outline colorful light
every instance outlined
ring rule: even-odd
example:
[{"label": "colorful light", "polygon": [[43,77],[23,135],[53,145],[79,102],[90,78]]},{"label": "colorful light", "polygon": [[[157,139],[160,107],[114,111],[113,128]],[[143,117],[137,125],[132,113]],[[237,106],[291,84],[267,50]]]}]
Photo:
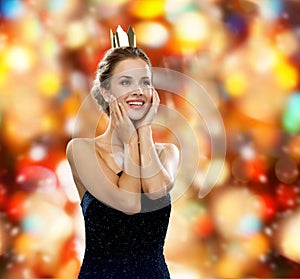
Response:
[{"label": "colorful light", "polygon": [[[252,193],[248,190],[236,187],[224,187],[216,189],[214,194],[214,198],[211,205],[213,217],[216,229],[222,236],[228,239],[241,238],[241,232],[245,234],[249,233],[250,234],[255,231],[259,230],[260,225],[259,216],[259,211],[257,205],[257,197]],[[234,200],[234,206],[232,205]]]},{"label": "colorful light", "polygon": [[238,157],[234,159],[232,163],[231,172],[234,177],[240,181],[247,182],[252,178],[253,174],[253,169],[252,165],[249,161],[244,159],[240,157]]},{"label": "colorful light", "polygon": [[293,134],[294,134],[300,131],[300,109],[299,111],[300,103],[300,92],[296,92],[288,97],[287,104],[284,112],[282,118],[282,123],[284,128],[288,133]]},{"label": "colorful light", "polygon": [[265,221],[269,221],[273,219],[276,215],[277,210],[277,206],[275,198],[272,196],[267,194],[263,194],[263,195],[258,196],[258,202],[259,214],[261,218]]},{"label": "colorful light", "polygon": [[8,250],[11,241],[10,241],[7,228],[5,226],[5,221],[0,218],[0,257],[4,257],[2,256],[9,251]]},{"label": "colorful light", "polygon": [[196,10],[195,5],[194,7],[190,0],[167,0],[164,2],[166,2],[165,6],[166,18],[173,23],[176,22],[178,16],[183,13],[194,11]]},{"label": "colorful light", "polygon": [[293,185],[288,185],[281,183],[276,186],[276,199],[278,206],[279,209],[283,211],[283,210],[290,209],[294,209],[298,206],[298,202],[299,190],[297,186]]},{"label": "colorful light", "polygon": [[42,28],[39,21],[38,17],[33,14],[26,14],[22,22],[22,25],[18,28],[20,28],[20,35],[24,41],[25,42],[29,44],[31,44],[29,43],[35,44],[36,41],[39,40],[42,34]]},{"label": "colorful light", "polygon": [[[0,88],[3,88],[4,88],[6,83],[7,83],[9,75],[9,68],[7,64],[4,62],[3,64],[3,61],[5,61],[4,55],[0,53]],[[2,89],[0,93],[0,98],[3,93],[3,89]],[[0,104],[1,106],[3,105],[1,104]]]},{"label": "colorful light", "polygon": [[[210,162],[210,165],[216,165],[215,168],[216,169],[221,170],[221,173],[217,181],[215,186],[220,186],[224,185],[229,178],[230,176],[230,170],[228,162],[224,161],[220,159],[215,159]],[[211,183],[213,183],[214,180],[211,179]]]},{"label": "colorful light", "polygon": [[210,236],[214,231],[214,226],[213,221],[211,217],[208,213],[201,213],[203,214],[198,214],[198,215],[193,223],[194,229],[194,231],[197,237],[201,238],[205,238]]},{"label": "colorful light", "polygon": [[205,206],[202,204],[196,201],[191,201],[191,202],[187,204],[183,211],[185,217],[189,219],[190,220],[195,220],[199,214],[204,214],[206,211]]},{"label": "colorful light", "polygon": [[15,221],[19,221],[24,217],[26,208],[27,206],[27,195],[25,192],[21,191],[17,191],[11,196],[7,202],[6,206],[6,210],[7,214],[10,219]]},{"label": "colorful light", "polygon": [[[282,64],[285,59],[285,58],[282,52],[269,43],[264,41],[263,35],[261,34],[260,34],[250,40],[252,40],[252,47],[249,52],[249,61],[252,65],[253,68],[260,74],[265,74],[271,72],[269,71],[274,69],[275,65],[279,65]],[[258,26],[257,29],[259,29]]]},{"label": "colorful light", "polygon": [[37,251],[37,246],[38,246],[37,242],[37,238],[33,235],[25,233],[22,233],[18,235],[14,241],[14,248],[16,252],[20,255],[24,255],[25,257],[29,257],[29,256],[34,254],[34,251]]},{"label": "colorful light", "polygon": [[55,272],[53,276],[53,278],[74,278],[78,276],[80,270],[81,264],[81,263],[78,259],[74,258],[73,258],[67,262],[66,263],[61,265]]},{"label": "colorful light", "polygon": [[19,170],[16,178],[16,182],[17,182],[20,188],[26,191],[31,191],[45,193],[52,193],[56,190],[57,186],[57,179],[55,174],[51,169],[41,166],[25,166]]},{"label": "colorful light", "polygon": [[274,70],[276,80],[281,88],[285,90],[289,91],[293,89],[297,86],[299,77],[297,68],[285,61],[282,62],[275,65]]},{"label": "colorful light", "polygon": [[[200,160],[199,168],[188,193],[173,206],[166,250],[172,278],[229,278],[260,277],[273,278],[283,276],[296,278],[299,274],[300,253],[299,238],[299,204],[300,124],[298,91],[299,83],[299,33],[295,11],[290,10],[298,0],[206,0],[202,1],[184,0],[91,0],[87,1],[77,0],[0,0],[1,27],[0,46],[0,212],[0,255],[4,260],[1,272],[2,278],[76,278],[81,264],[77,254],[83,259],[84,245],[84,226],[79,205],[79,198],[65,154],[65,144],[70,137],[102,134],[107,125],[107,118],[89,106],[76,126],[76,115],[88,93],[99,60],[109,46],[109,28],[120,24],[125,28],[132,24],[137,34],[137,44],[152,50],[148,54],[154,63],[184,72],[205,87],[224,117],[229,140],[226,161],[210,159],[210,142],[203,130],[204,124],[196,121],[194,112],[188,112],[188,107],[171,93],[161,94],[161,101],[186,116],[199,139]],[[154,128],[153,135],[158,142],[178,141],[171,130]],[[217,186],[205,197],[199,198],[197,191],[206,187],[205,181],[216,181]],[[205,180],[205,172],[210,166],[225,164],[223,170],[213,173]],[[204,107],[196,89],[194,107]],[[184,172],[177,181],[180,187],[185,187],[186,177]],[[96,119],[97,127],[89,133],[90,118]],[[190,89],[183,86],[184,94],[191,94]],[[218,135],[217,127],[212,126],[213,134]],[[188,148],[192,139],[185,137],[187,144]],[[75,248],[75,238],[81,243]],[[180,128],[181,134],[186,134],[184,128]]]},{"label": "colorful light", "polygon": [[139,43],[146,46],[154,48],[162,47],[167,41],[169,36],[167,28],[163,25],[159,23],[155,22],[141,22],[137,24],[134,26]]},{"label": "colorful light", "polygon": [[43,101],[41,97],[34,93],[28,88],[24,87],[24,82],[21,83],[14,83],[14,85],[11,85],[10,90],[9,98],[7,98],[9,108],[10,109],[6,110],[5,117],[6,121],[4,123],[3,133],[3,137],[7,144],[13,148],[14,148],[26,145],[28,142],[30,140],[36,136],[41,134],[41,131],[45,131],[42,125],[41,120],[47,113],[46,107],[47,103]]},{"label": "colorful light", "polygon": [[289,216],[280,220],[278,224],[278,229],[274,243],[282,255],[300,264],[300,247],[299,236],[300,216],[300,212],[298,209],[296,212]]},{"label": "colorful light", "polygon": [[260,15],[265,19],[270,20],[274,20],[278,18],[283,10],[283,4],[281,0],[265,0],[263,1],[256,1],[258,2]]},{"label": "colorful light", "polygon": [[135,16],[139,18],[146,19],[152,19],[163,15],[165,11],[165,0],[154,0],[150,1],[132,1],[132,3],[129,9],[131,13]]},{"label": "colorful light", "polygon": [[47,5],[49,10],[53,12],[59,11],[58,12],[65,8],[67,1],[65,0],[50,0],[52,1],[47,1]]},{"label": "colorful light", "polygon": [[246,14],[250,14],[254,13],[257,9],[257,7],[256,0],[234,0],[233,2],[234,6],[237,10],[239,12]]},{"label": "colorful light", "polygon": [[226,23],[227,27],[233,35],[238,36],[245,36],[247,31],[247,25],[246,21],[244,17],[238,14],[234,14],[232,15],[231,15],[227,18]]},{"label": "colorful light", "polygon": [[267,236],[262,233],[257,233],[252,236],[248,238],[244,238],[242,241],[242,245],[246,254],[251,258],[255,258],[258,259],[263,255],[267,254],[270,248],[270,242]]},{"label": "colorful light", "polygon": [[40,55],[42,56],[44,60],[53,62],[52,61],[56,58],[59,53],[60,49],[59,43],[55,37],[51,34],[43,34],[43,38],[41,42],[40,43],[40,48],[39,48],[41,53]]},{"label": "colorful light", "polygon": [[190,53],[200,49],[203,45],[208,39],[209,35],[209,24],[207,18],[203,15],[199,13],[195,12],[189,12],[183,14],[179,16],[174,25],[174,31],[175,39],[178,41],[180,49],[185,53]]},{"label": "colorful light", "polygon": [[5,208],[8,197],[8,195],[7,186],[6,186],[2,183],[0,181],[0,210],[4,209]]},{"label": "colorful light", "polygon": [[22,231],[23,231],[27,234],[35,236],[37,236],[43,233],[43,227],[46,226],[42,223],[44,223],[43,217],[42,219],[41,216],[33,215],[28,215],[24,218],[22,219],[21,224]]},{"label": "colorful light", "polygon": [[283,157],[277,160],[275,167],[275,173],[278,180],[284,183],[288,184],[292,183],[296,181],[299,175],[299,172],[298,167],[296,163],[292,158],[288,157]]},{"label": "colorful light", "polygon": [[300,160],[300,135],[295,135],[295,136],[291,138],[289,143],[288,144],[288,151],[291,157],[295,160],[299,162]]},{"label": "colorful light", "polygon": [[25,8],[23,4],[23,1],[19,0],[1,0],[0,3],[0,14],[1,14],[6,18],[12,20],[17,18],[21,16],[24,12]]},{"label": "colorful light", "polygon": [[63,160],[57,165],[56,172],[60,185],[63,189],[69,201],[73,202],[77,202],[80,200],[75,183],[74,182],[70,166],[67,160]]},{"label": "colorful light", "polygon": [[65,43],[68,48],[74,49],[78,48],[82,46],[87,42],[88,36],[86,23],[83,21],[75,21],[68,24],[66,31]]},{"label": "colorful light", "polygon": [[23,73],[31,69],[34,64],[36,60],[36,57],[32,49],[23,45],[21,46],[16,46],[18,45],[8,48],[5,54],[5,60],[10,69],[18,73]]},{"label": "colorful light", "polygon": [[243,237],[248,237],[253,235],[257,233],[261,230],[262,226],[262,223],[260,219],[257,215],[247,214],[243,216],[243,217],[240,221],[238,227],[238,234]]},{"label": "colorful light", "polygon": [[244,262],[240,257],[236,257],[236,255],[230,255],[224,254],[218,261],[215,268],[215,272],[217,273],[217,278],[240,278],[243,276],[244,270]]},{"label": "colorful light", "polygon": [[46,158],[47,154],[47,152],[46,148],[42,145],[37,144],[37,145],[32,146],[30,150],[29,151],[29,158],[34,161],[40,161]]},{"label": "colorful light", "polygon": [[300,44],[299,46],[299,41],[296,35],[293,31],[287,30],[283,32],[278,34],[276,37],[276,41],[278,48],[283,53],[287,56],[290,56],[297,52],[298,49],[299,51]]},{"label": "colorful light", "polygon": [[237,72],[234,72],[229,74],[225,81],[225,86],[227,90],[227,91],[231,97],[238,97],[242,95],[244,93],[248,86],[248,79],[245,74],[241,71]]},{"label": "colorful light", "polygon": [[45,96],[48,97],[54,97],[58,95],[60,91],[62,83],[61,78],[61,77],[58,72],[49,70],[48,71],[44,71],[37,76],[37,85],[40,93]]}]

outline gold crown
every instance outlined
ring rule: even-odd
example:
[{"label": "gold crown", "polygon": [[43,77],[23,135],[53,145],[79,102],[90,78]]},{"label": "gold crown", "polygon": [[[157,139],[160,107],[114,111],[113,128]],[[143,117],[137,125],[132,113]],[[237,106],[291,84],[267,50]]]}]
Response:
[{"label": "gold crown", "polygon": [[114,34],[110,28],[110,32],[111,46],[113,48],[123,47],[121,46],[127,46],[136,47],[136,37],[133,28],[130,26],[128,29],[127,33],[124,31],[120,25],[118,25],[118,26],[115,33]]}]

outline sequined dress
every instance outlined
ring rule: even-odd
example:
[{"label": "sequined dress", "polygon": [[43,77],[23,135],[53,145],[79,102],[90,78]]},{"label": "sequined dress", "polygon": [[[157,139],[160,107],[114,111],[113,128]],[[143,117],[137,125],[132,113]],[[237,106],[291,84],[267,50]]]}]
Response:
[{"label": "sequined dress", "polygon": [[99,201],[88,192],[86,192],[82,200],[81,205],[85,221],[86,247],[83,261],[78,278],[83,279],[87,279],[91,278],[96,279],[166,279],[170,277],[163,253],[163,248],[168,225],[171,208],[170,197],[169,195],[156,200],[149,199],[146,195],[142,195],[142,209],[140,214],[128,215],[109,206]]}]

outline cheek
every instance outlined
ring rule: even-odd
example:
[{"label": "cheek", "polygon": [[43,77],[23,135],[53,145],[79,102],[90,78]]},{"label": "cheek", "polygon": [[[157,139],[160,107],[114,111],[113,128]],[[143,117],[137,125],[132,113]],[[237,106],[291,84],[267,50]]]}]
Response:
[{"label": "cheek", "polygon": [[117,98],[124,98],[129,94],[135,90],[133,87],[129,86],[127,87],[121,86],[115,85],[117,86],[113,86],[111,89],[112,94]]},{"label": "cheek", "polygon": [[126,95],[126,90],[123,89],[125,88],[121,88],[117,86],[111,86],[111,90],[110,91],[111,95],[118,99],[124,97],[125,93]]},{"label": "cheek", "polygon": [[143,92],[148,101],[148,102],[152,102],[152,100],[153,94],[152,89],[144,89]]}]

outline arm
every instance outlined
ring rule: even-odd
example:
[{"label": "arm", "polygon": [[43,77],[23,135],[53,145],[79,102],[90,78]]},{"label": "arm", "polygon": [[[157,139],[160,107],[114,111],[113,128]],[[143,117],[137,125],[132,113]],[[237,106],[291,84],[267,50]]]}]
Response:
[{"label": "arm", "polygon": [[140,188],[138,192],[130,186],[126,189],[126,185],[131,185],[129,181],[127,184],[128,177],[122,175],[120,179],[117,175],[112,172],[103,160],[96,155],[96,151],[94,148],[94,143],[88,141],[83,139],[72,139],[67,146],[67,156],[75,181],[79,181],[95,198],[119,210],[129,214],[133,214],[139,212],[141,207],[140,200]]},{"label": "arm", "polygon": [[141,187],[140,174],[139,169],[140,159],[137,134],[133,135],[128,143],[124,143],[124,158],[123,167],[124,169],[122,174],[118,182],[118,187],[121,189],[128,190],[126,191],[137,193],[141,193]]},{"label": "arm", "polygon": [[171,190],[174,185],[177,171],[179,163],[179,153],[178,149],[175,145],[171,144],[165,144],[162,151],[158,153],[152,138],[151,126],[147,125],[149,126],[144,126],[138,129],[139,138],[140,140],[141,174],[142,190],[152,199],[156,199],[161,197],[167,194]]},{"label": "arm", "polygon": [[135,193],[141,193],[140,168],[140,157],[138,143],[138,135],[136,130],[133,124],[127,115],[125,109],[122,104],[117,104],[116,101],[111,104],[112,121],[114,129],[114,133],[116,133],[118,137],[122,141],[124,150],[123,172],[118,182],[118,187],[127,191]]}]

